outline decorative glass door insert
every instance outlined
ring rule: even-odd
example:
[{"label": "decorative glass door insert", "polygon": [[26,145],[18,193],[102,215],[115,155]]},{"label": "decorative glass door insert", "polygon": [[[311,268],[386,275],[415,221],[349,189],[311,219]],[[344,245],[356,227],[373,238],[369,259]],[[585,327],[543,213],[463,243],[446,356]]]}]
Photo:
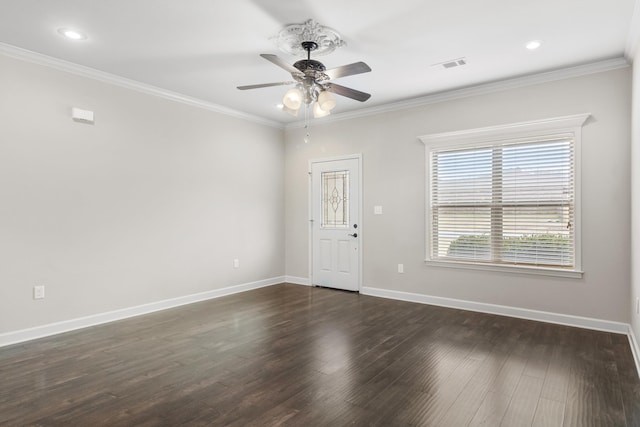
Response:
[{"label": "decorative glass door insert", "polygon": [[322,182],[322,221],[321,226],[324,228],[348,228],[350,223],[349,214],[349,170],[345,171],[339,171],[323,172],[321,180]]}]

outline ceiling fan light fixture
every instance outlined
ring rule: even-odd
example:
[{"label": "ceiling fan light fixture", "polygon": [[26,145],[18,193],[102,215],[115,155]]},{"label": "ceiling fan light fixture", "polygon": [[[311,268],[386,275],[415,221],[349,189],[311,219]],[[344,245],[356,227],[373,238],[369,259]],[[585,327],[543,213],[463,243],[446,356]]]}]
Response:
[{"label": "ceiling fan light fixture", "polygon": [[297,117],[299,111],[299,107],[298,109],[292,109],[288,107],[285,105],[283,105],[282,110],[295,117]]},{"label": "ceiling fan light fixture", "polygon": [[322,90],[318,96],[318,103],[321,109],[327,111],[329,111],[336,107],[336,103],[335,99],[333,96],[329,91],[325,90]]},{"label": "ceiling fan light fixture", "polygon": [[239,86],[239,90],[255,89],[292,84],[296,84],[283,95],[281,110],[296,116],[304,103],[304,113],[305,125],[308,129],[308,121],[312,114],[316,118],[328,115],[332,109],[336,107],[335,94],[363,102],[370,98],[370,94],[329,82],[332,79],[370,72],[371,68],[362,61],[329,69],[321,62],[311,58],[311,51],[315,55],[329,53],[345,44],[338,34],[334,31],[318,24],[314,20],[309,20],[303,24],[296,24],[288,26],[279,33],[279,46],[288,52],[302,54],[307,58],[296,61],[293,65],[272,54],[260,54],[261,57],[288,72],[294,81],[288,81]]},{"label": "ceiling fan light fixture", "polygon": [[287,91],[284,96],[283,101],[284,106],[292,110],[298,110],[302,104],[303,98],[303,93],[296,86]]},{"label": "ceiling fan light fixture", "polygon": [[319,103],[320,102],[315,102],[313,106],[313,114],[314,118],[320,118],[326,116],[330,114],[330,110],[326,110],[321,107]]}]

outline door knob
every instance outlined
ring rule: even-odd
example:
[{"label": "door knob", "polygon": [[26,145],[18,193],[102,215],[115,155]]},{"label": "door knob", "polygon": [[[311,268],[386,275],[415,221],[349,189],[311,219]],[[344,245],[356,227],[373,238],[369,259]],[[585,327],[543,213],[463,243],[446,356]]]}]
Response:
[{"label": "door knob", "polygon": [[354,237],[354,238],[358,236],[358,234],[356,233],[352,233],[354,234],[347,234],[350,236]]}]

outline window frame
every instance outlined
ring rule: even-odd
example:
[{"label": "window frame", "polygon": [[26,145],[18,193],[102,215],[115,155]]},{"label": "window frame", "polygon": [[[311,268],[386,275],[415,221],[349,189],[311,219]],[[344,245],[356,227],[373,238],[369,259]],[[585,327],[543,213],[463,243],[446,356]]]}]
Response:
[{"label": "window frame", "polygon": [[[582,128],[590,113],[559,117],[451,132],[423,135],[418,138],[425,146],[425,211],[426,229],[425,264],[446,267],[543,275],[576,278],[581,278],[583,274],[581,243],[581,151]],[[509,264],[498,264],[487,262],[475,262],[471,260],[449,259],[431,259],[433,223],[431,200],[431,154],[435,151],[500,145],[510,141],[545,137],[570,133],[574,141],[574,233],[574,267],[570,268]]]}]

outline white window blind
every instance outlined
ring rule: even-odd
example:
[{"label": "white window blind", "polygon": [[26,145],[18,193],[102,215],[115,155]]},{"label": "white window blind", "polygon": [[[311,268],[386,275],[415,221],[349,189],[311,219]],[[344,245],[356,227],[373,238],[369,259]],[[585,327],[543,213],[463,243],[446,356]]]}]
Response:
[{"label": "white window blind", "polygon": [[433,149],[430,153],[429,175],[431,260],[468,261],[477,263],[504,264],[573,269],[575,265],[576,242],[575,227],[575,140],[573,132],[498,142],[486,142],[472,146]]}]

